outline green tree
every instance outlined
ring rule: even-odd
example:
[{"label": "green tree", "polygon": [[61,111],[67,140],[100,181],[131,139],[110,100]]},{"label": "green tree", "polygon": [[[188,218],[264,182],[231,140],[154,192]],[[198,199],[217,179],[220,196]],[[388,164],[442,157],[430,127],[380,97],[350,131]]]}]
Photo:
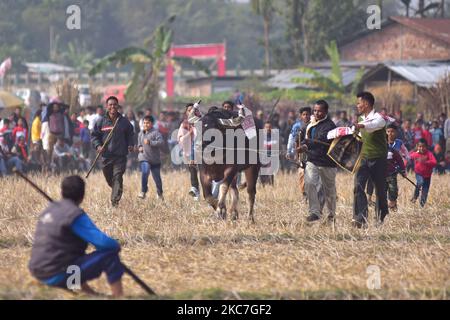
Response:
[{"label": "green tree", "polygon": [[[270,40],[270,50],[267,54],[264,46],[248,39],[262,38],[262,23],[264,19],[253,19],[254,13],[250,2],[246,3],[226,0],[191,0],[182,2],[178,0],[110,0],[106,1],[90,0],[5,0],[0,2],[0,59],[9,56],[13,57],[13,67],[16,71],[22,61],[62,61],[64,53],[69,43],[85,44],[95,57],[102,57],[119,49],[133,46],[140,47],[143,40],[158,26],[160,18],[177,12],[177,19],[172,26],[174,44],[214,43],[226,41],[227,49],[227,66],[234,68],[241,66],[246,69],[258,68],[267,56],[271,67],[276,66],[280,68],[295,67],[302,63],[321,60],[327,57],[323,45],[333,40],[340,40],[364,29],[367,16],[365,10],[368,4],[377,3],[372,0],[343,0],[338,1],[322,0],[271,0],[274,10],[266,12],[272,15],[267,34],[266,40]],[[81,31],[66,30],[66,7],[77,3],[82,10]],[[383,13],[396,14],[397,7],[404,8],[399,0],[383,0]],[[428,0],[425,4],[425,9],[430,2],[444,3],[444,0]],[[431,15],[437,10],[430,10],[425,13]],[[417,0],[411,3],[417,5]]]},{"label": "green tree", "polygon": [[367,14],[365,8],[367,8],[368,0],[341,0],[338,5],[335,2],[327,0],[285,0],[282,15],[286,32],[285,35],[288,45],[284,49],[283,58],[287,63],[287,67],[297,66],[302,63],[307,64],[313,61],[320,61],[328,57],[324,48],[324,44],[333,40],[340,41],[356,32],[366,27]]},{"label": "green tree", "polygon": [[173,34],[170,24],[175,20],[175,16],[172,16],[159,25],[150,37],[144,42],[144,48],[134,47],[130,47],[119,50],[108,55],[99,60],[95,66],[89,71],[89,75],[92,76],[105,69],[112,64],[116,64],[118,68],[132,63],[133,75],[126,91],[126,97],[127,101],[138,106],[148,103],[153,107],[158,105],[160,84],[159,79],[159,73],[166,60],[166,55],[171,47]]},{"label": "green tree", "polygon": [[308,39],[306,25],[307,13],[309,4],[309,0],[286,0],[285,19],[286,17],[286,35],[291,53],[291,58],[292,64],[299,64],[302,60],[305,65],[309,62],[309,52]]},{"label": "green tree", "polygon": [[308,39],[309,47],[309,52],[312,61],[320,61],[328,56],[323,47],[325,43],[329,43],[334,40],[339,41],[346,38],[360,30],[365,30],[367,17],[366,6],[362,5],[365,1],[343,0],[339,1],[339,6],[328,0],[316,0],[311,2],[308,8],[308,15],[306,23],[306,35]]},{"label": "green tree", "polygon": [[21,16],[21,20],[26,36],[26,47],[31,46],[39,49],[40,52],[44,61],[58,62],[60,60],[59,51],[61,43],[61,33],[65,26],[65,17],[66,1],[50,0],[43,0],[39,1],[36,1],[34,5],[27,6],[23,11]]},{"label": "green tree", "polygon": [[295,79],[296,82],[309,85],[317,89],[317,91],[311,92],[311,100],[324,99],[329,99],[344,107],[352,104],[355,95],[365,70],[362,67],[357,74],[352,86],[350,93],[348,91],[343,81],[343,75],[340,63],[340,57],[336,42],[334,40],[324,48],[331,62],[331,72],[327,77],[312,68],[302,67],[299,68],[300,71],[312,75],[308,78],[299,78]]},{"label": "green tree", "polygon": [[26,32],[22,20],[23,11],[29,6],[29,2],[25,0],[18,0],[16,1],[0,1],[0,61],[11,55],[13,62],[12,70],[15,71],[25,69],[19,64],[24,61],[37,61],[39,58],[39,49],[31,43],[32,35]]},{"label": "green tree", "polygon": [[76,69],[81,70],[87,70],[93,67],[94,56],[93,52],[88,49],[85,42],[80,43],[79,41],[68,42],[67,48],[62,54],[62,62],[72,66]]},{"label": "green tree", "polygon": [[256,14],[262,16],[263,20],[264,32],[264,37],[265,59],[265,64],[264,69],[267,76],[270,69],[270,29],[275,10],[274,5],[272,0],[251,0],[251,5],[253,9]]}]

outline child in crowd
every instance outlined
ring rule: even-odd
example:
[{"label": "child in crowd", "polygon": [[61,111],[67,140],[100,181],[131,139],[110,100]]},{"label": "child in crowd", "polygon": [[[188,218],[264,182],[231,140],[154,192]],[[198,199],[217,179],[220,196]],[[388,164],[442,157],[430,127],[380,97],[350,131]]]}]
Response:
[{"label": "child in crowd", "polygon": [[446,174],[445,173],[445,169],[446,165],[445,160],[445,155],[442,148],[440,144],[436,144],[434,147],[433,153],[436,159],[437,164],[434,170],[434,171],[440,175]]},{"label": "child in crowd", "polygon": [[416,175],[417,186],[415,190],[414,195],[411,202],[415,203],[419,196],[421,190],[421,195],[420,204],[423,208],[426,203],[429,190],[431,182],[431,178],[433,170],[437,163],[435,158],[433,154],[428,150],[428,145],[425,139],[420,139],[417,145],[417,151],[412,151],[410,154],[411,159],[414,163],[414,168]]},{"label": "child in crowd", "polygon": [[82,155],[84,159],[89,159],[89,155],[91,147],[91,139],[90,132],[88,128],[89,127],[89,123],[88,119],[83,121],[83,126],[81,126],[80,130],[81,150],[81,155]]},{"label": "child in crowd", "polygon": [[[387,126],[386,130],[388,149],[388,156],[387,177],[386,175],[388,198],[389,201],[388,206],[391,210],[396,211],[397,207],[398,190],[397,183],[397,174],[400,173],[403,175],[403,171],[407,165],[410,159],[408,151],[404,143],[399,139],[397,139],[398,131],[398,127],[393,123]],[[369,179],[367,183],[366,191],[368,196],[368,202],[370,206],[375,206],[375,203],[372,199],[374,191],[374,187],[372,181]],[[400,164],[400,158],[403,164]]]},{"label": "child in crowd", "polygon": [[143,128],[144,130],[139,133],[138,142],[138,149],[139,153],[138,158],[142,174],[141,177],[141,191],[139,194],[139,198],[144,199],[146,194],[148,191],[148,179],[150,172],[151,172],[157,191],[157,198],[163,200],[163,192],[161,176],[160,172],[161,168],[161,164],[160,149],[164,143],[163,137],[159,131],[154,128],[154,118],[151,116],[144,117]]},{"label": "child in crowd", "polygon": [[406,163],[409,158],[407,150],[402,141],[396,138],[398,130],[397,126],[395,124],[391,124],[387,126],[386,134],[387,133],[388,150],[387,161],[387,171],[386,182],[387,184],[388,206],[390,210],[397,211],[398,185],[397,180],[397,176],[399,172],[402,176],[406,176],[405,169]]}]

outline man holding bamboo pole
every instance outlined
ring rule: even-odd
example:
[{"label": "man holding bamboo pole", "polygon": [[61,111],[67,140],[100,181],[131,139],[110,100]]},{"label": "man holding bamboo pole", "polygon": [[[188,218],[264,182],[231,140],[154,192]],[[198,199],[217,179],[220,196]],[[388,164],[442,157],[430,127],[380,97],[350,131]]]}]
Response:
[{"label": "man holding bamboo pole", "polygon": [[[89,217],[79,206],[83,202],[85,191],[85,182],[78,176],[65,177],[61,185],[62,200],[55,202],[44,193],[40,191],[51,203],[41,214],[37,225],[29,265],[32,275],[46,285],[67,289],[79,289],[88,294],[97,294],[86,282],[100,277],[102,273],[106,273],[113,297],[119,297],[123,295],[122,279],[125,269],[120,260],[119,253],[121,248],[118,242],[108,236],[98,229]],[[87,254],[86,249],[89,243],[96,247],[96,251]],[[21,177],[27,178],[19,173]]]},{"label": "man holding bamboo pole", "polygon": [[327,222],[335,223],[336,199],[336,174],[337,170],[336,165],[327,155],[329,147],[328,132],[336,128],[334,122],[328,117],[329,104],[324,100],[320,100],[315,103],[313,110],[314,118],[306,127],[301,128],[302,136],[306,138],[300,144],[298,152],[307,154],[307,162],[305,170],[305,188],[308,200],[310,214],[307,218],[307,222],[314,222],[321,219],[323,207],[320,195],[320,190],[318,193],[318,185],[322,184],[323,193],[328,211]]},{"label": "man holding bamboo pole", "polygon": [[91,135],[91,139],[93,146],[101,156],[102,160],[102,170],[108,185],[112,188],[111,199],[111,203],[113,207],[117,207],[121,198],[123,191],[123,175],[126,169],[126,164],[128,152],[134,151],[133,136],[133,127],[129,121],[118,112],[118,99],[112,95],[106,101],[107,109],[107,113],[95,123],[94,128]]}]

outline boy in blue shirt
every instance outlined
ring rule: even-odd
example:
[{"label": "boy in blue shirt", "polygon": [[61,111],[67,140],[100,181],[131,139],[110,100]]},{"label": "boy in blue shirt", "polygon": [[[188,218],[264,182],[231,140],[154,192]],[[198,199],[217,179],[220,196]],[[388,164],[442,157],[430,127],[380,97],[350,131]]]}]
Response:
[{"label": "boy in blue shirt", "polygon": [[[32,275],[46,285],[70,290],[75,275],[73,270],[79,270],[79,283],[82,291],[89,294],[96,294],[86,282],[100,277],[104,271],[114,297],[123,296],[122,279],[124,268],[119,258],[120,246],[117,241],[109,237],[97,228],[86,213],[79,206],[83,201],[85,190],[85,182],[78,176],[65,177],[62,183],[62,201],[52,202],[41,214],[36,228],[29,266]],[[84,253],[89,243],[96,247],[96,251],[89,254]]]}]

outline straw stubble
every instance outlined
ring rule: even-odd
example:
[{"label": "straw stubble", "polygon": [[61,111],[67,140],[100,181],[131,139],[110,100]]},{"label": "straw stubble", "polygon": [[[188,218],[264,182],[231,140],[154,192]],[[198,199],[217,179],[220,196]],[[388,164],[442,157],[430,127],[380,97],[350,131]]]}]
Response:
[{"label": "straw stubble", "polygon": [[[417,298],[446,299],[450,290],[450,189],[449,176],[433,176],[428,205],[423,209],[408,202],[413,192],[409,183],[399,178],[400,191],[398,212],[390,214],[384,226],[377,228],[373,222],[373,209],[370,210],[370,224],[367,230],[357,230],[351,226],[353,191],[352,175],[338,174],[337,181],[338,193],[337,222],[334,228],[324,223],[309,225],[305,222],[307,207],[300,199],[296,175],[278,175],[275,179],[275,187],[258,188],[255,210],[256,225],[250,224],[247,219],[246,192],[240,194],[240,220],[236,222],[217,220],[205,202],[196,202],[188,195],[189,181],[187,172],[171,172],[163,174],[165,203],[156,200],[153,182],[149,184],[150,190],[145,201],[137,198],[140,186],[140,175],[136,173],[126,174],[123,198],[118,209],[111,208],[109,201],[110,191],[100,172],[95,172],[88,181],[85,201],[82,206],[101,230],[119,240],[123,247],[120,257],[162,297],[197,299],[211,298],[228,299],[246,298],[329,299],[406,299]],[[39,285],[32,279],[27,268],[37,215],[46,205],[46,201],[22,181],[12,177],[2,179],[0,218],[0,298],[39,299],[67,298],[71,299],[79,297]],[[52,197],[58,198],[61,177],[30,176]],[[367,287],[369,266],[376,266],[380,269],[381,288],[373,291]],[[126,295],[135,298],[144,297],[140,288],[125,276]],[[93,282],[93,287],[104,292],[109,292],[104,278]]]}]

